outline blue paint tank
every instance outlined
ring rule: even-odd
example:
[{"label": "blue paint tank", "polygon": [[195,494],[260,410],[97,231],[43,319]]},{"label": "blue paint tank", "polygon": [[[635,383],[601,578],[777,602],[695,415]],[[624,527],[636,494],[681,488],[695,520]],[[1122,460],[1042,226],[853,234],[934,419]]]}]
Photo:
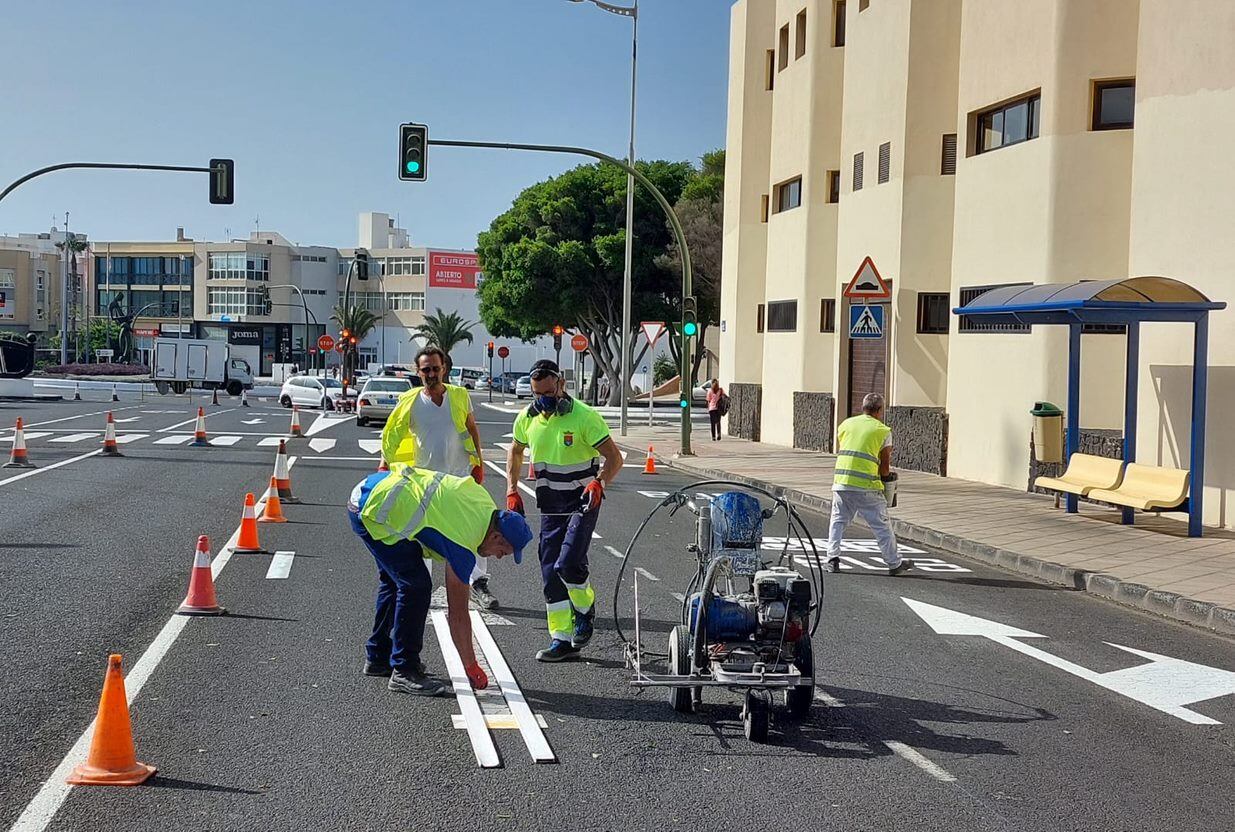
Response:
[{"label": "blue paint tank", "polygon": [[[709,602],[707,614],[707,641],[731,641],[744,639],[753,635],[757,627],[757,618],[754,606],[754,599],[748,597],[747,606],[736,600],[714,597]],[[690,630],[695,632],[701,595],[696,593],[689,598],[690,620]]]}]

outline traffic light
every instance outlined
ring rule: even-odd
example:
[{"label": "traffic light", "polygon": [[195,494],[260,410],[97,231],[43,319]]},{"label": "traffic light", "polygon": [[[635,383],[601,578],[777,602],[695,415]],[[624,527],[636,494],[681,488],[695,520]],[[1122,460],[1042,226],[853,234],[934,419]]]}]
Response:
[{"label": "traffic light", "polygon": [[427,177],[427,161],[428,127],[422,124],[407,123],[400,126],[400,159],[399,180],[423,182]]},{"label": "traffic light", "polygon": [[234,204],[234,159],[211,159],[208,166],[210,170],[209,177],[210,182],[209,195],[209,203],[214,204]]},{"label": "traffic light", "polygon": [[272,314],[272,300],[271,300],[269,287],[264,286],[260,288],[260,294],[263,310],[263,315],[268,316]]},{"label": "traffic light", "polygon": [[356,276],[358,280],[367,281],[369,276],[369,256],[367,251],[363,249],[357,249],[354,254]]},{"label": "traffic light", "polygon": [[491,359],[493,357],[495,344],[492,340],[487,343],[487,357]]},{"label": "traffic light", "polygon": [[295,350],[298,352],[304,352],[304,337],[297,337],[295,343]]},{"label": "traffic light", "polygon": [[564,332],[564,328],[560,325],[555,325],[552,329],[554,349],[560,352],[562,345],[562,336]]},{"label": "traffic light", "polygon": [[697,336],[699,332],[699,328],[697,318],[697,303],[695,297],[687,297],[683,299],[683,313],[682,332],[684,336],[689,337]]},{"label": "traffic light", "polygon": [[340,334],[342,341],[347,342],[350,336],[350,332],[348,328],[343,328]]}]

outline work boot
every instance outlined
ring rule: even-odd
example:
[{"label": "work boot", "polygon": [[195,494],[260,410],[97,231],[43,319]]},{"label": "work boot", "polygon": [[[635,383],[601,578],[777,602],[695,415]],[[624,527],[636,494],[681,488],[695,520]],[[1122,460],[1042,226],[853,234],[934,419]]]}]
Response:
[{"label": "work boot", "polygon": [[500,605],[498,600],[491,592],[488,585],[488,576],[484,576],[478,578],[472,582],[470,591],[472,600],[482,609],[497,609]]},{"label": "work boot", "polygon": [[914,562],[910,559],[904,557],[898,565],[889,569],[887,574],[894,577],[902,574],[910,570],[914,567]]},{"label": "work boot", "polygon": [[445,682],[426,675],[413,667],[403,668],[403,670],[393,668],[388,687],[390,691],[422,696],[440,696],[447,692],[450,686]]},{"label": "work boot", "polygon": [[830,573],[839,573],[841,570],[839,557],[832,557],[827,559],[827,571]]},{"label": "work boot", "polygon": [[571,646],[577,649],[585,647],[590,641],[594,633],[594,623],[595,607],[585,614],[575,610],[574,615],[574,629],[571,641]]},{"label": "work boot", "polygon": [[543,662],[560,662],[576,656],[579,652],[578,648],[574,647],[571,643],[565,640],[555,638],[551,642],[548,648],[540,650],[536,655],[537,660]]},{"label": "work boot", "polygon": [[392,674],[392,669],[388,662],[366,660],[363,667],[363,675],[375,677],[388,677]]}]

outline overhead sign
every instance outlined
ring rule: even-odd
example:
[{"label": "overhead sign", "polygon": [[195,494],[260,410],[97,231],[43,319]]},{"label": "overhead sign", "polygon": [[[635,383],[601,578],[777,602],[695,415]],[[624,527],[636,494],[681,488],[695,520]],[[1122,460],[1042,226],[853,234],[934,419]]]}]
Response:
[{"label": "overhead sign", "polygon": [[843,292],[844,297],[855,299],[889,299],[891,295],[890,287],[877,270],[871,258],[867,255],[862,262],[857,271]]},{"label": "overhead sign", "polygon": [[499,347],[497,351],[498,356],[503,359],[507,358],[509,356],[510,352],[509,348],[503,345],[504,346]]},{"label": "overhead sign", "polygon": [[587,350],[589,345],[589,340],[585,335],[578,333],[573,336],[571,340],[571,348],[577,352],[583,352]]},{"label": "overhead sign", "polygon": [[875,339],[882,338],[884,334],[884,316],[885,308],[880,305],[859,305],[849,307],[849,338],[854,339]]},{"label": "overhead sign", "polygon": [[480,271],[478,255],[470,252],[446,252],[430,251],[428,257],[428,286],[435,288],[476,289],[477,277]]},{"label": "overhead sign", "polygon": [[642,322],[640,326],[650,346],[654,347],[657,341],[665,331],[665,324],[662,322]]},{"label": "overhead sign", "polygon": [[261,327],[244,327],[234,326],[228,328],[228,341],[230,344],[237,345],[261,346],[263,342],[263,333]]},{"label": "overhead sign", "polygon": [[324,334],[318,338],[317,342],[318,348],[324,351],[329,351],[334,348],[335,342],[332,336]]},{"label": "overhead sign", "polygon": [[157,337],[161,334],[161,330],[158,328],[153,328],[133,327],[133,334],[139,337]]}]

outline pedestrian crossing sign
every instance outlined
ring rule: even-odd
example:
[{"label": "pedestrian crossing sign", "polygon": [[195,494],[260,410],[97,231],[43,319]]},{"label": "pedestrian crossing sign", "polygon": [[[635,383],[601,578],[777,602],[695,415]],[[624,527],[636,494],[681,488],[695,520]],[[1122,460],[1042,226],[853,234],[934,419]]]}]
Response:
[{"label": "pedestrian crossing sign", "polygon": [[849,307],[849,338],[854,339],[870,338],[875,339],[882,338],[884,334],[884,315],[885,307],[881,305],[868,306],[864,305],[855,305]]}]

